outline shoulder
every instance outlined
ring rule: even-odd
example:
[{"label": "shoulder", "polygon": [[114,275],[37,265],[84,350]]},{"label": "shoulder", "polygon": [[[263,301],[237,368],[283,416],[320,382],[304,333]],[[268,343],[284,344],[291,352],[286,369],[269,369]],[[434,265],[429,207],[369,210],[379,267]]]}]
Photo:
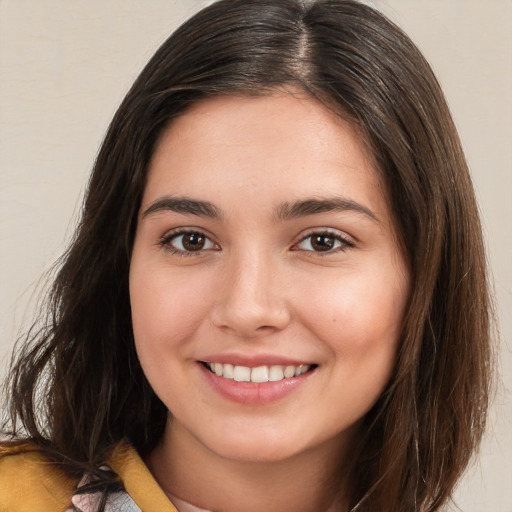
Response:
[{"label": "shoulder", "polygon": [[113,452],[107,464],[114,470],[121,480],[126,491],[136,505],[142,510],[146,512],[177,512],[177,510],[155,480],[147,467],[133,446],[126,441],[119,443]]},{"label": "shoulder", "polygon": [[40,512],[64,512],[69,506],[71,502],[71,497],[76,484],[76,480],[68,476],[53,463],[45,457],[35,445],[27,443],[14,446],[8,446],[0,444],[0,512],[32,512],[36,510]]}]

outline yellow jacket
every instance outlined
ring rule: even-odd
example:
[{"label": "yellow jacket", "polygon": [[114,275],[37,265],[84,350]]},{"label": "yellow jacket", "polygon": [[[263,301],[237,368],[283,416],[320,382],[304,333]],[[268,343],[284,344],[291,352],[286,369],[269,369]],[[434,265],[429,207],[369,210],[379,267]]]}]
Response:
[{"label": "yellow jacket", "polygon": [[[0,447],[0,512],[63,512],[72,508],[71,500],[77,485],[76,479],[71,478],[51,462],[44,458],[34,445],[25,444],[17,447]],[[117,473],[129,495],[142,512],[178,512],[158,485],[136,451],[130,444],[123,442],[117,446],[107,464]]]}]

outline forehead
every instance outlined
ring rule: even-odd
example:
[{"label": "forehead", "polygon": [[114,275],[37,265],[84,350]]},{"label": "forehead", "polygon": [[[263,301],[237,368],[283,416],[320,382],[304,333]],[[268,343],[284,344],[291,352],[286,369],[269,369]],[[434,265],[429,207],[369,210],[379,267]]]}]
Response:
[{"label": "forehead", "polygon": [[342,142],[346,148],[350,143],[352,149],[357,148],[365,158],[374,163],[372,153],[364,142],[359,130],[348,121],[312,97],[302,92],[291,90],[290,92],[278,91],[271,95],[251,96],[218,96],[201,100],[195,103],[170,123],[161,136],[155,148],[154,155],[162,150],[162,146],[178,144],[189,137],[200,139],[202,144],[214,143],[229,146],[250,146],[257,142],[266,143],[267,147],[300,148],[304,141],[308,141],[308,145],[317,144],[322,151],[334,142],[338,144]]},{"label": "forehead", "polygon": [[372,157],[358,132],[352,125],[319,102],[309,97],[276,92],[273,96],[249,97],[224,96],[200,101],[171,123],[161,136],[151,161],[144,201],[146,203],[160,194],[195,195],[208,195],[200,199],[224,198],[230,194],[254,202],[258,194],[277,201],[299,198],[306,196],[356,195],[358,200],[369,202],[379,209],[383,207],[383,189],[380,177],[374,166]]}]

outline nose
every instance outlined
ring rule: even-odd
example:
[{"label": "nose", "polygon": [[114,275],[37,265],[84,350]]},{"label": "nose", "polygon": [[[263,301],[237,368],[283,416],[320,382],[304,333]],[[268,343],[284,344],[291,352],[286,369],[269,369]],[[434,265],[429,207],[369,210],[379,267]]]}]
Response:
[{"label": "nose", "polygon": [[230,262],[226,264],[226,270],[219,275],[220,285],[218,298],[212,310],[212,321],[219,328],[243,338],[255,338],[267,335],[284,329],[290,321],[291,316],[286,298],[286,291],[276,264],[272,264],[271,257],[255,253],[239,258],[231,258]]}]

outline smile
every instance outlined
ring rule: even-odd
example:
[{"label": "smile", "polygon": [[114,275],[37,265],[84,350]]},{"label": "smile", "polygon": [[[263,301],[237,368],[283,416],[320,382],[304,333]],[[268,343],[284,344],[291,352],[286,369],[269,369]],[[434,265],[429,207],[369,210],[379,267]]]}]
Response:
[{"label": "smile", "polygon": [[311,370],[315,365],[302,364],[298,366],[288,365],[278,365],[251,367],[228,364],[205,362],[205,366],[213,373],[220,377],[240,382],[264,383],[269,382],[276,382],[294,377],[297,377]]}]

